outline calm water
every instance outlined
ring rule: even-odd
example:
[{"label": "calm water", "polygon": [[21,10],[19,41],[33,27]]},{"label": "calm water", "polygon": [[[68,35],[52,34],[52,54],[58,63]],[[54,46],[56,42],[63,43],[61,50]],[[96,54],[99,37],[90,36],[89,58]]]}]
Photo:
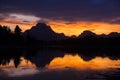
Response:
[{"label": "calm water", "polygon": [[[26,51],[22,50],[8,50],[4,51],[3,49],[0,54],[0,80],[117,80],[120,76],[120,60],[119,53],[114,53],[114,56],[112,51],[112,53],[91,52],[89,51],[83,51],[79,52],[75,51],[74,52],[55,50],[30,50]],[[6,53],[3,53],[4,52]]]}]

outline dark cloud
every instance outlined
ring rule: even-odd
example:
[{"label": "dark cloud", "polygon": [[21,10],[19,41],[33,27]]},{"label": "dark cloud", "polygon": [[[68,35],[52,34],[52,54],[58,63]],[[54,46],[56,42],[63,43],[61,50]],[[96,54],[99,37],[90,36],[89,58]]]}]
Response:
[{"label": "dark cloud", "polygon": [[[111,20],[120,16],[120,0],[0,0],[0,12],[1,14],[18,13],[33,15],[40,17],[45,18],[56,20],[60,20],[75,21],[97,21],[112,22],[109,20]],[[114,23],[116,23],[115,21]]]}]

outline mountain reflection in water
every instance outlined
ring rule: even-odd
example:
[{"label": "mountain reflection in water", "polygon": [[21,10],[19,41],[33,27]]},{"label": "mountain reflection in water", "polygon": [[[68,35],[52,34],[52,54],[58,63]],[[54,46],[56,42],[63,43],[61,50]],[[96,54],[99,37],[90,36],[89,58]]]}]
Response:
[{"label": "mountain reflection in water", "polygon": [[69,55],[67,54],[63,57],[57,57],[52,60],[49,65],[46,66],[50,69],[54,69],[58,68],[56,69],[62,68],[66,68],[66,67],[70,68],[81,69],[79,70],[90,69],[96,70],[109,69],[116,68],[120,68],[120,60],[111,60],[110,58],[106,57],[104,58],[100,57],[96,57],[93,59],[89,61],[86,61],[81,58],[82,57],[76,54],[77,55]]},{"label": "mountain reflection in water", "polygon": [[[112,78],[117,80],[118,79],[114,78],[110,76],[120,77],[120,60],[119,56],[117,55],[119,57],[114,56],[107,56],[107,54],[102,54],[101,52],[102,55],[97,54],[95,55],[85,54],[64,52],[56,50],[55,51],[51,51],[47,50],[48,51],[41,50],[31,55],[32,51],[30,51],[30,54],[26,54],[24,53],[17,55],[17,58],[14,54],[14,58],[13,56],[9,56],[9,59],[8,56],[4,57],[1,54],[0,63],[0,80],[38,80],[57,80],[60,78],[63,80],[69,79],[70,80],[86,80],[91,79],[98,80],[105,80],[107,79],[112,80]],[[75,78],[72,76],[76,76]],[[16,61],[17,60],[19,61]]]}]

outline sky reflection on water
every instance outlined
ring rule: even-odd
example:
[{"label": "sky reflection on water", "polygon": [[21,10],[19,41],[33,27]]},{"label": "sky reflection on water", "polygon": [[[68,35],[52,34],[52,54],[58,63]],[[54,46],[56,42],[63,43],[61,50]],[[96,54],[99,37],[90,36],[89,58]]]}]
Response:
[{"label": "sky reflection on water", "polygon": [[[1,64],[0,69],[1,70],[7,75],[10,77],[17,77],[29,75],[40,74],[48,73],[56,71],[63,71],[64,73],[64,70],[68,70],[68,72],[72,70],[73,72],[74,70],[81,71],[81,69],[83,73],[86,72],[84,73],[91,71],[89,72],[94,71],[92,72],[97,71],[101,71],[99,72],[107,71],[111,71],[111,70],[120,68],[120,60],[113,60],[107,57],[101,58],[103,57],[96,57],[88,61],[85,61],[85,60],[81,58],[81,56],[77,54],[73,55],[69,54],[66,54],[62,57],[56,57],[51,60],[49,64],[45,64],[47,65],[43,67],[45,68],[40,68],[39,66],[39,69],[36,65],[36,63],[32,63],[31,61],[24,59],[26,58],[21,57],[20,61],[21,59],[21,61],[17,69],[16,67],[15,69],[14,64],[12,59],[9,64],[5,66],[2,66]],[[1,75],[3,73],[0,73],[0,77]]]},{"label": "sky reflection on water", "polygon": [[27,60],[22,57],[20,59],[21,61],[17,69],[16,67],[15,69],[14,62],[13,60],[9,61],[11,62],[4,66],[2,65],[1,64],[0,69],[5,72],[8,76],[14,77],[15,76],[19,76],[32,75],[38,72],[39,72],[36,68],[35,64],[34,64]]},{"label": "sky reflection on water", "polygon": [[109,69],[116,68],[120,68],[120,60],[111,60],[111,59],[107,57],[101,58],[103,57],[96,57],[93,59],[89,61],[86,61],[81,58],[81,56],[80,56],[76,54],[77,55],[71,55],[67,54],[63,57],[57,57],[52,60],[49,65],[46,66],[50,69],[53,69],[58,68],[56,69],[63,68],[67,68],[65,67],[72,68],[83,70],[87,69],[98,70]]},{"label": "sky reflection on water", "polygon": [[71,51],[53,50],[39,50],[33,49],[23,50],[19,49],[15,50],[16,49],[10,50],[2,49],[0,55],[0,80],[117,80],[118,77],[120,77],[120,57],[119,52],[106,50],[101,52],[101,50],[82,50],[77,52]]}]

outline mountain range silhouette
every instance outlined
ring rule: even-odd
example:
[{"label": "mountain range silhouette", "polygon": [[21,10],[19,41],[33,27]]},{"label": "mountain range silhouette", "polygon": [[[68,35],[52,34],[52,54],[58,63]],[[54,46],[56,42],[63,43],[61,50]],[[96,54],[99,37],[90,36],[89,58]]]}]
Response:
[{"label": "mountain range silhouette", "polygon": [[78,37],[81,38],[89,38],[87,37],[96,38],[111,38],[120,37],[120,33],[116,32],[112,32],[107,35],[106,34],[102,34],[98,35],[88,30],[83,31]]},{"label": "mountain range silhouette", "polygon": [[52,46],[50,45],[58,46],[62,46],[66,47],[65,46],[69,47],[71,46],[72,48],[74,44],[75,47],[79,47],[82,46],[87,47],[89,44],[89,47],[94,46],[94,47],[99,46],[105,47],[106,46],[108,47],[109,46],[113,47],[118,46],[119,48],[120,40],[120,33],[116,32],[112,32],[107,35],[105,34],[101,34],[99,35],[91,31],[87,30],[84,31],[78,36],[77,37],[73,35],[74,36],[67,36],[63,34],[65,33],[58,33],[54,31],[53,31],[51,27],[44,23],[38,23],[30,29],[25,31],[26,32],[22,32],[22,31],[18,25],[16,27],[13,33],[10,28],[6,26],[0,26],[0,38],[1,36],[0,43],[1,44],[0,47],[6,46],[4,47],[12,46],[16,47],[17,45],[21,45],[21,47],[23,46],[28,47],[28,45],[31,45],[31,48],[33,44],[38,46],[43,46],[41,45],[46,46],[47,45]]},{"label": "mountain range silhouette", "polygon": [[[57,33],[52,30],[52,28],[44,23],[37,23],[36,26],[34,26],[30,29],[24,32],[26,34],[32,37],[33,38],[38,39],[36,40],[49,41],[60,40],[64,40],[70,38],[70,37],[64,35],[64,33]],[[107,34],[102,34],[98,35],[93,32],[89,31],[90,30],[86,30],[84,31],[77,37],[75,38],[100,38],[98,37],[103,38],[109,38],[116,37],[120,37],[120,33],[116,32],[111,32],[110,34],[106,35]]]}]

